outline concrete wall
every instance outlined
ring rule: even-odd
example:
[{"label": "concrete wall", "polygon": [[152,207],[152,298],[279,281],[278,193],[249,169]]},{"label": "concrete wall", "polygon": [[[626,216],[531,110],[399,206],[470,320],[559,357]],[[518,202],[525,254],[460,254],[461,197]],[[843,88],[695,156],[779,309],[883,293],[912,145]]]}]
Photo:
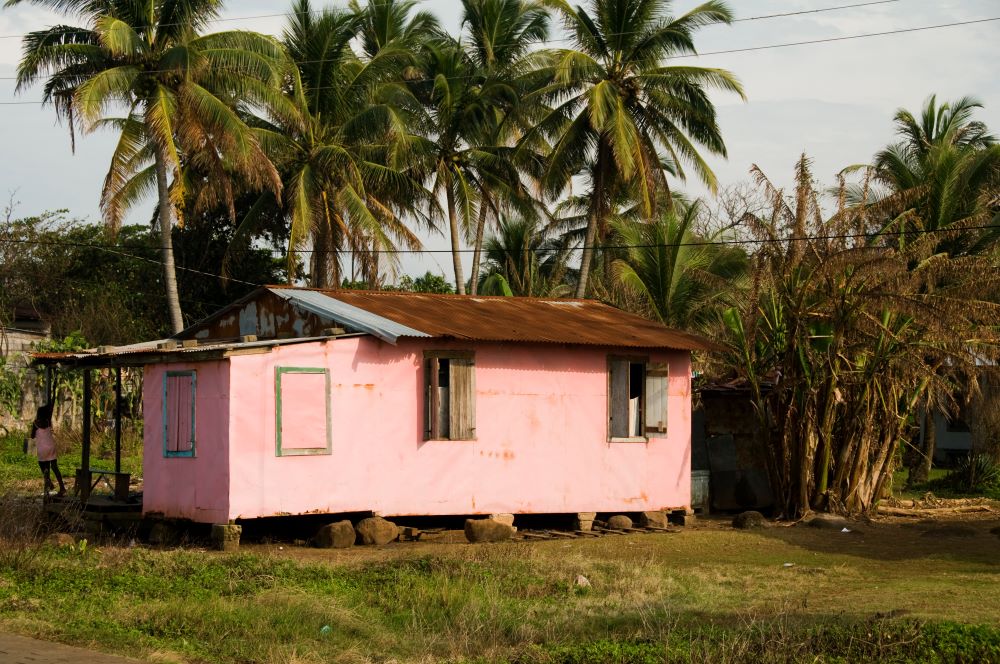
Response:
[{"label": "concrete wall", "polygon": [[[229,457],[230,369],[228,361],[212,362],[182,363],[148,366],[144,372],[143,391],[144,419],[144,468],[143,511],[208,523],[222,523],[229,519]],[[175,457],[167,458],[164,453],[163,412],[163,392],[164,376],[167,371],[196,371],[195,455],[191,458]]]},{"label": "concrete wall", "polygon": [[[408,341],[394,347],[368,336],[320,343],[283,346],[268,354],[232,357],[231,484],[229,516],[247,518],[283,514],[372,510],[387,515],[521,513],[548,513],[590,511],[634,511],[688,506],[690,499],[690,366],[687,352],[659,353],[650,359],[670,362],[668,436],[643,443],[609,443],[607,437],[607,349],[515,344],[446,344]],[[275,456],[275,367],[329,367],[331,376],[332,452],[329,456]],[[475,350],[477,441],[423,441],[423,351],[428,348]]]}]

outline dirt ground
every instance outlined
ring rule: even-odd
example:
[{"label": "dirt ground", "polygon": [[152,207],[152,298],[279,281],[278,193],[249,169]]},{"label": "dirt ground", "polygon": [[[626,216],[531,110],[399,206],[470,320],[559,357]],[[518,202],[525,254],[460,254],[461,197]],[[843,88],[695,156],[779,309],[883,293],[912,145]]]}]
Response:
[{"label": "dirt ground", "polygon": [[[956,556],[971,561],[1000,564],[1000,504],[980,500],[982,511],[956,513],[948,512],[949,501],[940,501],[942,509],[929,509],[911,516],[879,516],[873,519],[848,520],[849,534],[836,529],[810,527],[807,522],[769,522],[765,528],[748,532],[808,550],[882,560],[898,560]],[[243,550],[278,555],[309,561],[361,562],[394,558],[403,555],[436,555],[457,547],[469,546],[462,530],[444,530],[415,542],[398,542],[382,547],[356,547],[346,550],[324,550],[282,542],[259,544],[244,544]],[[622,541],[640,541],[644,539],[670,541],[674,537],[684,550],[684,544],[708,543],[715,533],[737,533],[732,527],[732,515],[710,515],[697,518],[692,525],[677,529],[675,533],[655,533],[625,536]],[[624,536],[607,535],[599,540],[588,539],[533,541],[528,543],[540,546],[573,543],[583,545],[612,542]]]}]

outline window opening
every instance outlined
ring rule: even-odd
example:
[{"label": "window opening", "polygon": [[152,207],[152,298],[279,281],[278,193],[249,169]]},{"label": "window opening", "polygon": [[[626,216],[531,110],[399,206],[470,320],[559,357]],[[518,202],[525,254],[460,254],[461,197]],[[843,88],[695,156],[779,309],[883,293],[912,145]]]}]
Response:
[{"label": "window opening", "polygon": [[668,366],[664,363],[652,363],[642,360],[611,357],[609,361],[609,437],[613,440],[632,442],[641,442],[650,437],[662,437],[666,435]]},{"label": "window opening", "polygon": [[472,353],[456,351],[435,351],[426,354],[424,371],[425,389],[424,440],[475,440],[475,365]]}]

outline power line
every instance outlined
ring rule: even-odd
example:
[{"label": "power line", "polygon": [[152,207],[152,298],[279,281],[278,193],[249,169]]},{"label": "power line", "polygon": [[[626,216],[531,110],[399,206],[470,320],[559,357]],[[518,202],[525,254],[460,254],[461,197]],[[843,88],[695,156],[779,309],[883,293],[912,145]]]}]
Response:
[{"label": "power line", "polygon": [[[5,243],[38,246],[56,246],[91,249],[102,251],[123,257],[163,266],[163,262],[123,251],[120,247],[69,241],[35,240],[20,238],[0,238],[0,247]],[[199,275],[251,286],[260,286],[261,284],[225,277],[219,274],[207,272],[175,264],[175,269]]]},{"label": "power line", "polygon": [[874,1],[807,10],[796,11],[766,15],[733,19],[732,23],[787,17],[821,13],[856,8],[895,3],[901,0],[877,0]]},{"label": "power line", "polygon": [[[1000,16],[966,21],[940,24],[872,33],[864,33],[860,34],[783,43],[689,54],[676,55],[670,59],[678,59],[760,51],[783,48],[845,41],[910,33],[978,24],[1000,21]],[[2,101],[0,105],[37,105],[44,102],[40,101]],[[296,64],[320,64],[331,61],[325,59],[300,61]],[[446,78],[450,80],[465,80],[479,78],[481,76],[455,76]],[[408,82],[430,82],[436,79],[428,78],[422,79],[412,79]],[[5,77],[11,81],[17,77]]]},{"label": "power line", "polygon": [[[731,23],[762,20],[828,12],[856,8],[900,2],[901,0],[875,0],[873,1],[815,9],[733,19]],[[329,9],[318,9],[307,12],[289,12],[213,19],[212,23],[236,22],[272,18],[289,18],[293,16],[321,15]],[[0,35],[0,39],[20,39],[26,36],[25,34],[10,34],[6,35]],[[154,27],[175,27],[183,24],[177,23],[159,23]],[[564,38],[546,40],[549,41],[568,41]],[[616,35],[637,34],[633,32],[616,33]]]}]

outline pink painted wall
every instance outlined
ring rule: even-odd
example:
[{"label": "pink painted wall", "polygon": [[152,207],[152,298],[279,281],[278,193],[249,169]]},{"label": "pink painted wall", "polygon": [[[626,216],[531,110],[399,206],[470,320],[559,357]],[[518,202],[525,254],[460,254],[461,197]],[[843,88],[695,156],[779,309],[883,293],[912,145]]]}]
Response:
[{"label": "pink painted wall", "polygon": [[[385,515],[523,513],[553,513],[587,511],[635,511],[682,507],[690,504],[690,363],[688,352],[652,353],[649,360],[670,362],[668,436],[643,443],[609,443],[607,439],[607,355],[621,350],[551,345],[444,343],[408,340],[394,347],[369,336],[277,347],[271,353],[232,357],[230,382],[215,382],[224,396],[227,387],[233,409],[219,408],[209,416],[213,432],[228,424],[230,480],[225,478],[227,464],[213,454],[210,474],[196,461],[195,481],[215,484],[202,494],[211,506],[185,503],[185,513],[216,519],[225,500],[217,489],[228,486],[227,518],[248,518],[285,514],[372,510]],[[331,375],[332,451],[330,455],[277,457],[275,453],[275,367],[328,367]],[[433,348],[475,350],[477,401],[477,441],[423,441],[423,350]],[[157,471],[183,460],[153,460],[147,435],[147,488]],[[199,398],[208,393],[199,375]],[[157,405],[147,401],[147,413],[157,413]],[[160,511],[168,511],[158,495],[155,504]]]},{"label": "pink painted wall", "polygon": [[[229,519],[229,398],[230,370],[228,361],[151,365],[145,369],[143,389],[144,423],[144,468],[143,511],[208,523],[223,523]],[[163,381],[166,371],[196,371],[195,456],[191,458],[165,457],[163,426]]]}]

